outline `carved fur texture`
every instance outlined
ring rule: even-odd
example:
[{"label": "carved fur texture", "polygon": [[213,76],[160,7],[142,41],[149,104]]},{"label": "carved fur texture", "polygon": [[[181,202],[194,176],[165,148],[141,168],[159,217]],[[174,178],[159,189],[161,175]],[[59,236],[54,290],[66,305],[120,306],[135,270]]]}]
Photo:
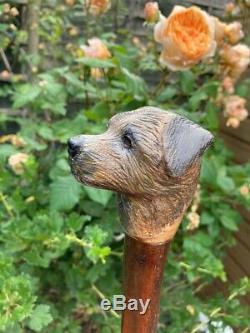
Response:
[{"label": "carved fur texture", "polygon": [[184,213],[191,201],[197,185],[199,175],[201,155],[213,140],[211,133],[185,118],[171,112],[152,107],[144,107],[137,110],[118,114],[111,118],[106,132],[99,135],[80,135],[69,140],[69,158],[72,171],[77,180],[84,184],[117,192],[121,219],[126,233],[130,236],[147,243],[156,244],[163,243],[173,238],[178,228]]}]

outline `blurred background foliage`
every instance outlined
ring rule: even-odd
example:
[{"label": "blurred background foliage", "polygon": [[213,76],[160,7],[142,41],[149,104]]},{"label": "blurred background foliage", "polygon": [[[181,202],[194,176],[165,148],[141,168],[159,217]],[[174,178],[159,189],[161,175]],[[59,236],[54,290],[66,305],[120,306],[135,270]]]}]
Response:
[{"label": "blurred background foliage", "polygon": [[[93,189],[78,184],[71,175],[67,159],[66,141],[72,136],[84,133],[96,134],[105,130],[108,119],[114,114],[146,105],[156,106],[182,114],[213,132],[216,137],[214,145],[204,156],[199,189],[193,203],[173,243],[163,288],[159,332],[179,333],[184,332],[234,332],[248,332],[249,314],[238,299],[250,289],[247,278],[232,286],[228,295],[217,295],[204,300],[199,297],[200,290],[215,279],[227,280],[222,261],[226,246],[234,244],[233,234],[243,219],[235,209],[238,204],[250,208],[250,165],[234,165],[232,155],[218,135],[222,107],[218,102],[218,95],[222,90],[217,56],[186,71],[170,72],[159,62],[159,49],[153,39],[152,27],[148,26],[140,27],[145,32],[140,39],[130,28],[130,13],[126,2],[116,0],[102,12],[90,11],[87,3],[80,0],[50,1],[36,1],[29,3],[30,13],[27,21],[33,19],[33,31],[20,23],[23,16],[23,7],[12,2],[0,2],[0,49],[7,59],[1,73],[0,97],[3,104],[8,102],[11,106],[0,114],[0,171],[0,332],[102,333],[119,332],[120,318],[116,312],[102,312],[99,305],[101,298],[121,293],[123,232],[118,221],[115,197],[111,192]],[[103,56],[88,56],[87,40],[94,37],[101,39]],[[248,95],[249,79],[240,82],[235,88],[238,95],[244,98]],[[13,63],[8,58],[11,53],[13,57]]]}]

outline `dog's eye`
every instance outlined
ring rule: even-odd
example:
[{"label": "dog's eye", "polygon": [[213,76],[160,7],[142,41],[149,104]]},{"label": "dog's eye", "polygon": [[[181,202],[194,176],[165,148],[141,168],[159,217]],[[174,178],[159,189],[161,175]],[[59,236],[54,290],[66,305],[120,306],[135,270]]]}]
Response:
[{"label": "dog's eye", "polygon": [[130,134],[126,133],[125,132],[122,136],[122,141],[125,148],[129,149],[133,148],[133,139]]}]

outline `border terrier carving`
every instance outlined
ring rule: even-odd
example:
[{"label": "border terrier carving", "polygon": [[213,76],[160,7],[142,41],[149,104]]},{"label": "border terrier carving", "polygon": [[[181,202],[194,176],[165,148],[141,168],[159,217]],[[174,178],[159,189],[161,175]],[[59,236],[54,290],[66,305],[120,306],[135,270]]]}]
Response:
[{"label": "border terrier carving", "polygon": [[107,131],[99,135],[82,135],[71,138],[68,142],[69,159],[72,172],[78,181],[86,185],[112,190],[118,193],[118,201],[121,220],[127,234],[145,243],[158,244],[170,241],[174,236],[185,212],[191,201],[197,186],[201,162],[201,157],[203,153],[213,140],[212,134],[189,120],[179,115],[153,107],[144,107],[136,110],[117,114],[110,119]]}]

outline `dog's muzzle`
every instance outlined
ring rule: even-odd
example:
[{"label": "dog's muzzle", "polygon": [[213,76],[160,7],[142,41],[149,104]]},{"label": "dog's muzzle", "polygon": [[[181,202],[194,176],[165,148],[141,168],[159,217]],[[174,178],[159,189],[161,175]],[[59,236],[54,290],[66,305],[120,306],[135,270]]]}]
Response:
[{"label": "dog's muzzle", "polygon": [[82,137],[83,136],[77,136],[79,137],[74,137],[68,140],[68,152],[70,157],[73,158],[77,155],[79,154],[82,149],[84,145],[84,141]]}]

